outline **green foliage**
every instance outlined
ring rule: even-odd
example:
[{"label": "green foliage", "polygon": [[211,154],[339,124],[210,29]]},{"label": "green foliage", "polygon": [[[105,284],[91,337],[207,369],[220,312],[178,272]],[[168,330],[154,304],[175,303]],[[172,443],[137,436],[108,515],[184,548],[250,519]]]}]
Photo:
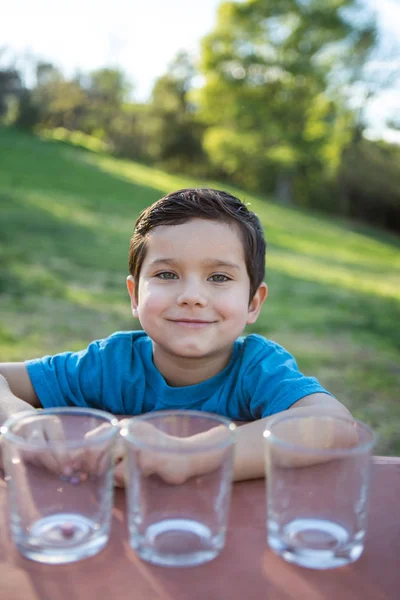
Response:
[{"label": "green foliage", "polygon": [[[78,129],[81,116],[87,105],[87,97],[78,80],[66,80],[59,71],[49,64],[41,63],[37,65],[37,84],[31,94],[30,103],[38,111],[38,119],[42,126],[48,128],[64,127],[71,129]],[[23,124],[19,118],[15,124],[22,126]]]},{"label": "green foliage", "polygon": [[249,131],[241,134],[228,128],[218,127],[213,127],[206,130],[204,137],[204,147],[210,157],[212,157],[216,165],[222,168],[223,172],[227,174],[230,180],[234,183],[243,185],[249,190],[257,190],[261,181],[263,181],[263,176],[265,169],[265,152],[260,143],[260,139],[257,132]]},{"label": "green foliage", "polygon": [[195,72],[192,60],[187,53],[180,52],[170,65],[167,73],[156,81],[152,91],[152,97],[148,113],[148,156],[156,164],[173,171],[184,171],[199,174],[204,170],[205,157],[201,143],[204,128],[195,115],[194,107],[191,102],[190,93]]},{"label": "green foliage", "polygon": [[400,147],[383,143],[375,143],[364,140],[358,143],[351,144],[344,153],[339,176],[343,206],[342,212],[353,218],[364,219],[371,223],[395,231],[400,231]]},{"label": "green foliage", "polygon": [[256,325],[249,329],[279,342],[295,355],[302,372],[314,375],[361,419],[372,425],[381,434],[377,453],[395,454],[400,452],[398,429],[400,406],[398,401],[400,348],[398,330],[400,315],[400,243],[398,238],[370,229],[355,229],[354,225],[278,205],[269,200],[217,182],[187,179],[136,163],[115,159],[102,152],[89,151],[68,142],[50,141],[0,128],[0,258],[2,266],[0,284],[0,360],[19,360],[84,347],[92,340],[106,336],[115,331],[138,327],[132,317],[125,285],[129,241],[135,220],[142,209],[166,193],[184,187],[204,185],[227,189],[249,203],[264,224],[268,243],[267,266],[268,300]]},{"label": "green foliage", "polygon": [[[200,115],[209,126],[205,139],[205,146],[212,162],[231,176],[235,168],[235,181],[246,186],[251,179],[253,189],[273,190],[273,186],[266,187],[263,171],[272,170],[276,190],[286,188],[296,203],[305,205],[318,196],[321,186],[332,180],[338,168],[342,151],[351,138],[352,122],[350,111],[344,109],[339,90],[332,92],[331,88],[337,72],[345,72],[347,81],[363,63],[374,40],[374,30],[368,22],[362,25],[346,17],[346,13],[357,8],[357,1],[337,0],[330,2],[296,2],[292,0],[253,0],[245,2],[226,2],[220,6],[217,24],[213,32],[204,39],[202,49],[202,70],[205,76],[205,84],[198,94]],[[314,185],[313,177],[317,172],[319,181]],[[238,147],[242,137],[244,142],[240,153]],[[238,170],[238,161],[244,169]],[[253,149],[248,146],[251,138]]]},{"label": "green foliage", "polygon": [[106,138],[111,142],[113,137],[114,129],[113,124],[116,117],[122,113],[122,107],[128,96],[130,87],[123,73],[119,69],[102,68],[91,73],[88,82],[82,86],[87,97],[87,106],[85,112],[83,130],[92,134],[96,132],[99,137]]},{"label": "green foliage", "polygon": [[[0,122],[8,121],[7,114],[10,107],[10,101],[14,98],[19,97],[23,90],[23,87],[20,75],[16,69],[12,67],[0,67]],[[0,57],[1,59],[2,50],[0,47]]]}]

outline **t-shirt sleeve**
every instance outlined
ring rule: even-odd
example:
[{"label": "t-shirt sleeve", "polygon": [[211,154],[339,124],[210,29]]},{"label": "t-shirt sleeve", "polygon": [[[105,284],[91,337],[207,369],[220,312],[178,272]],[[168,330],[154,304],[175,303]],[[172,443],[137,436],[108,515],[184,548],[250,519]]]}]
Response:
[{"label": "t-shirt sleeve", "polygon": [[67,352],[51,356],[46,356],[42,358],[26,361],[26,365],[32,384],[41,403],[44,408],[53,407],[72,406],[98,408],[103,409],[102,394],[102,384],[103,370],[101,366],[101,341],[95,341],[90,344],[87,349],[77,352]]},{"label": "t-shirt sleeve", "polygon": [[316,393],[325,393],[331,395],[327,390],[323,388],[315,377],[306,376],[299,371],[295,358],[279,344],[266,340],[261,343],[258,339],[251,351],[253,359],[250,363],[243,381],[245,395],[248,399],[250,413],[253,419],[257,419],[273,415],[289,408],[296,402],[305,396]]}]

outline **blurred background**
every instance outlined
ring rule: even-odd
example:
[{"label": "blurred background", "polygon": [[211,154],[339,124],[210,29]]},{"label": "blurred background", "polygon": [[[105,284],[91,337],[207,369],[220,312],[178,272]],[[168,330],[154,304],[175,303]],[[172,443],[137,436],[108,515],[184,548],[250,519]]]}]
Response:
[{"label": "blurred background", "polygon": [[14,0],[3,5],[0,30],[0,361],[12,361],[81,348],[118,330],[135,328],[125,288],[128,246],[135,220],[142,209],[166,193],[188,186],[210,186],[229,190],[248,203],[263,221],[268,244],[267,273],[270,295],[258,323],[250,329],[281,343],[296,356],[301,371],[317,376],[322,384],[379,433],[378,454],[400,454],[400,325],[400,12],[399,0],[247,0],[236,2],[173,0],[115,0],[103,3],[87,0],[54,3],[49,0]]}]

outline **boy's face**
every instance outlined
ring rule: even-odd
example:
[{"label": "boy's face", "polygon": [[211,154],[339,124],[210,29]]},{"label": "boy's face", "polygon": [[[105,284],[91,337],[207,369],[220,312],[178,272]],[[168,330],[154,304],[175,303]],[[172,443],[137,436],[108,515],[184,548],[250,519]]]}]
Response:
[{"label": "boy's face", "polygon": [[262,284],[249,305],[250,282],[246,267],[242,242],[237,227],[222,222],[199,219],[193,219],[181,225],[155,227],[149,234],[146,254],[140,273],[137,301],[135,295],[135,282],[128,276],[128,286],[134,315],[138,317],[143,328],[153,341],[155,365],[159,356],[194,358],[216,357],[224,366],[229,359],[233,342],[243,331],[246,324],[255,322],[267,293],[266,285]]}]

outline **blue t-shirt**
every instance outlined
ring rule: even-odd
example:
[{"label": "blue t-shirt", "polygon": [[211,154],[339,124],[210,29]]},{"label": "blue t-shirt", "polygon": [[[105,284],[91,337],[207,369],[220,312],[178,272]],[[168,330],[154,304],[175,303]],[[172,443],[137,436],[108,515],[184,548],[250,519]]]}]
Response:
[{"label": "blue t-shirt", "polygon": [[92,342],[87,349],[76,353],[68,352],[29,361],[25,361],[32,384],[43,407],[74,406],[98,408],[115,414],[136,415],[156,410],[173,409],[192,409],[219,414],[238,421],[251,421],[283,411],[303,397],[317,392],[328,393],[315,378],[304,376],[298,369],[295,359],[281,346],[258,335],[253,334],[235,340],[231,360],[224,370],[213,377],[198,384],[181,387],[170,387],[153,363],[151,340],[144,331],[128,332],[118,332],[105,339]]}]

